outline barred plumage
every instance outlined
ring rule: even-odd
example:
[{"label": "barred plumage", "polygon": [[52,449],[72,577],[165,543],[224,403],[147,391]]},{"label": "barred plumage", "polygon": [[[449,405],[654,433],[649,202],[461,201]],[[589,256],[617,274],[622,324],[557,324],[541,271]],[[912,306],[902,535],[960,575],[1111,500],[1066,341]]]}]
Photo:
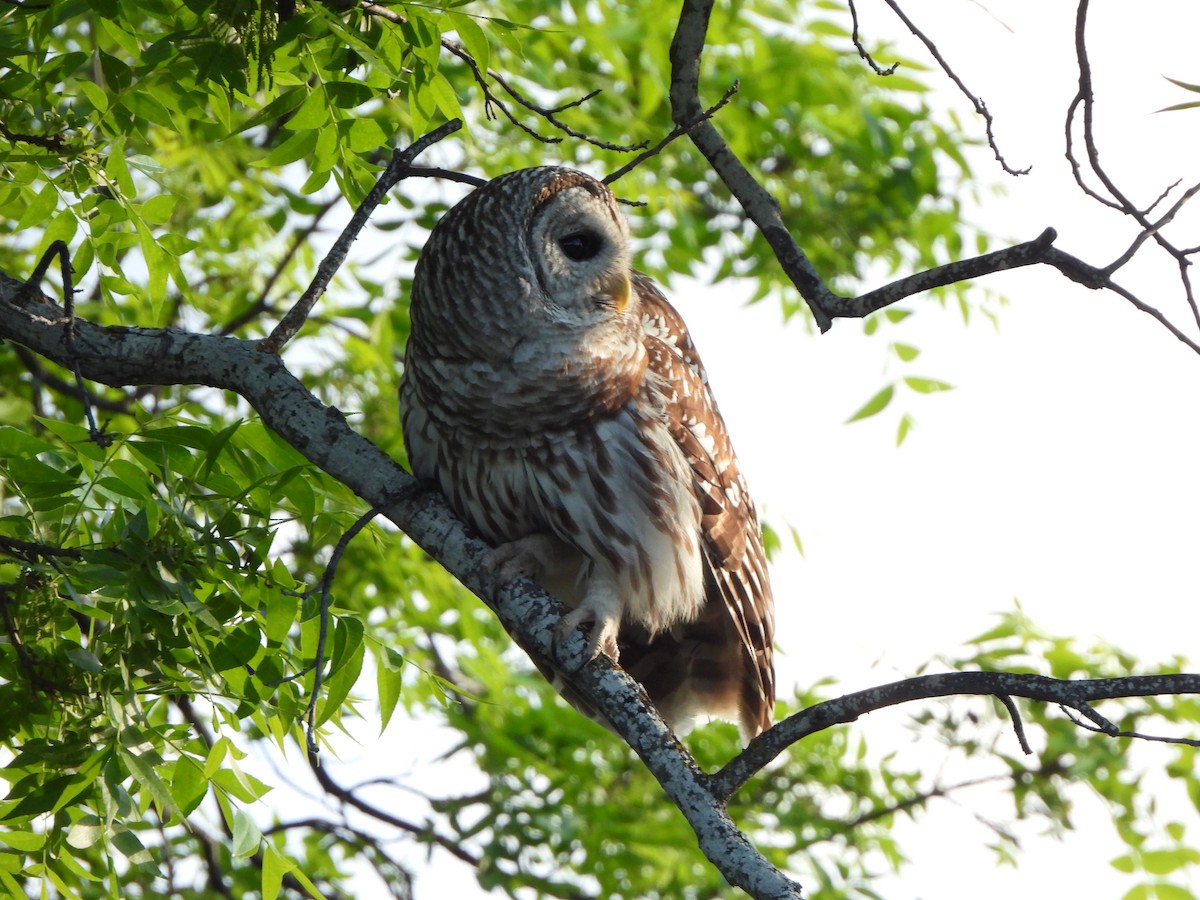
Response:
[{"label": "barred plumage", "polygon": [[582,173],[547,166],[498,177],[450,210],[434,229],[418,262],[411,303],[412,331],[406,355],[400,407],[407,450],[416,476],[437,480],[453,508],[496,547],[491,560],[505,578],[529,573],[571,608],[562,627],[588,626],[591,650],[608,653],[642,683],[668,722],[681,731],[704,713],[738,722],[747,740],[769,726],[774,702],[773,607],[757,517],[698,356],[681,318],[647,277],[629,268],[627,225],[609,189]]}]

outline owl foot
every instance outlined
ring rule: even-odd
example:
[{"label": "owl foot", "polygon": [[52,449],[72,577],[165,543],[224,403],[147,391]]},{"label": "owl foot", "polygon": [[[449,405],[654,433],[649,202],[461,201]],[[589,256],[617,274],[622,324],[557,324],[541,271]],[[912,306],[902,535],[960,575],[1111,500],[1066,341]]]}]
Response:
[{"label": "owl foot", "polygon": [[588,636],[587,657],[588,662],[602,652],[618,663],[620,654],[617,640],[621,618],[621,607],[615,591],[607,585],[592,585],[580,606],[569,611],[560,621],[556,628],[556,637],[561,641],[566,639],[574,630],[583,625]]},{"label": "owl foot", "polygon": [[520,577],[526,577],[539,582],[554,558],[558,548],[554,538],[546,534],[534,534],[502,545],[491,551],[484,559],[484,566],[495,573],[497,586],[505,585]]}]

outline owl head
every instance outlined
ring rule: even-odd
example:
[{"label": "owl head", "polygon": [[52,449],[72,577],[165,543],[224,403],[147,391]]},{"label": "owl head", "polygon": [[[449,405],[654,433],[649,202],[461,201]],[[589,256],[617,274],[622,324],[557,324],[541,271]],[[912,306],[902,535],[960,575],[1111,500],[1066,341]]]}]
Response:
[{"label": "owl head", "polygon": [[456,341],[461,351],[475,356],[489,349],[469,340],[484,331],[491,350],[505,354],[515,349],[509,345],[531,335],[573,339],[618,325],[626,331],[632,321],[628,227],[610,189],[584,173],[561,167],[538,167],[502,175],[476,190],[444,215],[431,234],[416,267],[412,299],[413,334],[422,329],[438,330],[441,340]]}]

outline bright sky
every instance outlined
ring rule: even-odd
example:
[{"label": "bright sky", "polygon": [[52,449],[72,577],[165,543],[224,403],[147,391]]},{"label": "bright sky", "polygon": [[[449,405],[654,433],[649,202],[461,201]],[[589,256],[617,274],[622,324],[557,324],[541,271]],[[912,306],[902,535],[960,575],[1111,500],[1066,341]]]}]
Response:
[{"label": "bright sky", "polygon": [[[784,685],[834,676],[847,691],[889,681],[989,628],[1018,599],[1033,620],[1055,634],[1099,637],[1154,662],[1180,652],[1199,662],[1200,620],[1194,562],[1200,539],[1200,484],[1194,476],[1200,424],[1189,401],[1200,378],[1200,358],[1116,295],[1088,292],[1048,268],[993,276],[985,284],[1010,299],[995,331],[983,318],[964,328],[958,315],[917,297],[906,305],[917,310],[892,336],[923,350],[915,364],[884,363],[883,340],[864,336],[860,322],[842,320],[824,337],[811,336],[798,324],[780,327],[778,308],[766,303],[745,311],[728,290],[673,296],[697,340],[754,493],[769,520],[798,528],[806,556],[786,555],[774,568]],[[1033,166],[1032,174],[1012,180],[981,150],[973,159],[982,182],[1004,182],[1007,197],[988,198],[972,219],[991,234],[1025,241],[1053,224],[1062,248],[1098,265],[1114,258],[1135,236],[1127,222],[1079,195],[1063,155],[1063,118],[1075,86],[1072,3],[1014,0],[998,5],[909,4],[959,74],[989,104],[1001,146],[1013,167]],[[1200,110],[1152,115],[1153,110],[1191,98],[1161,77],[1200,82],[1194,42],[1200,31],[1200,5],[1188,0],[1148,0],[1134,14],[1125,6],[1094,4],[1090,35],[1103,161],[1130,195],[1146,203],[1177,178],[1200,180]],[[945,900],[1072,896],[1119,897],[1132,884],[1107,864],[1120,850],[1102,808],[1080,790],[1076,831],[1062,843],[1026,831],[1020,870],[996,869],[970,808],[1003,818],[1008,807],[987,795],[936,805],[917,828],[901,826],[902,845],[913,861],[903,876],[877,885],[883,897]],[[900,396],[882,417],[848,426],[843,422],[887,380],[900,373],[951,381],[956,390],[930,397]],[[466,867],[437,854],[431,867],[418,867],[418,893],[428,896],[483,897]],[[1121,282],[1187,325],[1180,289],[1169,268],[1132,270]],[[900,712],[869,717],[870,741],[879,753],[913,744]],[[881,0],[860,0],[860,19],[865,35],[903,35]],[[1167,786],[1162,793],[1163,821],[1185,820],[1193,845],[1200,839],[1196,811]],[[965,99],[940,90],[934,104],[953,104],[972,137],[983,133]],[[911,412],[920,423],[900,449],[893,448],[897,415]],[[384,735],[377,763],[395,773],[398,737]],[[433,759],[441,746],[433,734],[414,752],[414,761]],[[1200,214],[1192,214],[1188,242],[1200,245]],[[927,58],[910,37],[900,47],[909,58]],[[1171,751],[1153,746],[1142,756],[1167,761]]]},{"label": "bright sky", "polygon": [[[1116,295],[1090,292],[1046,268],[992,276],[985,284],[1009,298],[996,331],[983,319],[964,329],[958,314],[917,298],[893,337],[923,349],[915,364],[885,363],[879,338],[865,337],[859,322],[842,320],[823,338],[778,325],[777,309],[734,310],[726,297],[675,297],[697,340],[755,494],[770,520],[787,520],[801,532],[806,558],[787,557],[774,567],[783,683],[833,676],[848,690],[888,681],[988,628],[1017,600],[1034,621],[1055,634],[1098,637],[1153,662],[1181,653],[1200,663],[1195,559],[1200,540],[1200,486],[1194,476],[1200,424],[1190,401],[1200,377],[1200,358]],[[1079,194],[1062,151],[1065,107],[1075,91],[1073,4],[1020,0],[987,11],[979,3],[936,4],[937,14],[910,8],[966,83],[988,103],[1008,162],[1034,171],[1018,180],[1003,175],[985,150],[973,157],[980,178],[1004,182],[1008,196],[987,199],[972,219],[990,233],[1025,241],[1050,224],[1059,229],[1058,247],[1096,264],[1109,263],[1135,236],[1126,222]],[[1195,53],[1200,5],[1177,0],[1129,8],[1094,3],[1089,33],[1103,163],[1130,197],[1147,204],[1175,179],[1200,180],[1200,110],[1152,114],[1157,109],[1192,98],[1161,77],[1200,82]],[[1081,789],[1076,832],[1062,843],[1026,832],[1020,871],[996,868],[968,807],[1004,817],[1004,804],[968,795],[965,808],[940,803],[916,828],[904,827],[902,845],[914,861],[901,878],[878,885],[882,896],[942,900],[1069,896],[1120,897],[1132,884],[1107,864],[1121,850],[1099,804]],[[873,392],[897,374],[925,375],[954,383],[956,390],[930,397],[898,397],[886,413],[868,422],[842,424]],[[1186,326],[1188,318],[1177,276],[1136,266],[1117,280]],[[1193,843],[1200,835],[1195,808],[1171,785],[1163,787],[1161,821],[1183,820]],[[913,740],[896,712],[870,732],[874,750],[902,749]],[[865,34],[896,33],[890,13],[878,1],[858,4]],[[907,409],[920,423],[901,448],[893,449],[897,416]],[[937,102],[952,103],[974,135],[983,131],[963,100],[939,90]],[[1200,245],[1200,214],[1190,220],[1183,245]],[[900,48],[910,58],[926,58],[911,37]],[[1142,753],[1146,760],[1171,758],[1162,748]]]}]

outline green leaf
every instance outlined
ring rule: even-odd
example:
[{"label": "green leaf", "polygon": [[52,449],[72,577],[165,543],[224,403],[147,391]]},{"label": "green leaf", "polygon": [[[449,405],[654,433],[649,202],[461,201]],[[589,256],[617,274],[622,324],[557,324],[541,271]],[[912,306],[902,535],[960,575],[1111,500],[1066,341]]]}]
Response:
[{"label": "green leaf", "polygon": [[179,813],[167,787],[154,769],[152,764],[146,761],[142,756],[127,749],[123,746],[117,745],[119,754],[135,781],[147,790],[154,801],[163,812],[172,813]]},{"label": "green leaf", "polygon": [[105,833],[103,822],[97,817],[93,815],[87,815],[71,825],[67,833],[66,840],[69,846],[79,850],[83,850],[94,845]]},{"label": "green leaf", "polygon": [[1141,863],[1144,870],[1150,874],[1163,875],[1176,871],[1194,862],[1187,853],[1181,850],[1154,850],[1141,852]]},{"label": "green leaf", "polygon": [[1155,112],[1174,111],[1197,108],[1200,107],[1200,101],[1193,101],[1173,105],[1156,110]]},{"label": "green leaf", "polygon": [[39,224],[47,220],[56,207],[59,201],[59,193],[53,182],[48,182],[27,206],[16,226],[18,232],[29,228],[35,224]]},{"label": "green leaf", "polygon": [[262,873],[261,886],[262,900],[274,900],[278,897],[284,875],[294,867],[276,850],[272,844],[267,843],[263,850]]},{"label": "green leaf", "polygon": [[259,167],[279,167],[313,155],[316,146],[318,135],[316,130],[305,130],[293,134],[268,154],[264,159],[256,161],[252,164]]},{"label": "green leaf", "polygon": [[894,394],[894,385],[888,385],[878,392],[847,420],[847,424],[876,415],[888,406]]},{"label": "green leaf", "polygon": [[347,130],[347,142],[351,151],[360,153],[369,152],[387,146],[391,138],[384,130],[378,121],[372,118],[364,117],[351,120]]},{"label": "green leaf", "polygon": [[317,718],[317,725],[324,724],[338,712],[360,675],[365,655],[365,645],[363,641],[363,625],[360,619],[352,617],[340,617],[337,622],[334,639],[335,651],[332,674],[325,680],[323,704]]},{"label": "green leaf", "polygon": [[398,653],[390,648],[385,648],[377,659],[376,678],[381,718],[380,733],[386,730],[403,689],[403,678],[404,658]]},{"label": "green leaf", "polygon": [[904,362],[910,362],[917,358],[920,353],[920,349],[914,346],[905,343],[893,342],[890,346],[894,353]]},{"label": "green leaf", "polygon": [[324,127],[332,121],[331,111],[324,91],[319,88],[311,91],[284,126],[289,131],[299,131],[317,129]]},{"label": "green leaf", "polygon": [[452,86],[445,76],[439,72],[434,74],[429,86],[436,104],[447,119],[462,118],[463,113],[456,94]]},{"label": "green leaf", "polygon": [[96,111],[102,114],[107,111],[109,107],[110,97],[101,87],[92,81],[87,79],[82,79],[76,82],[76,86],[86,97]]},{"label": "green leaf", "polygon": [[265,601],[265,624],[264,635],[269,643],[279,645],[286,640],[292,627],[296,623],[300,608],[300,599],[293,595],[277,591],[269,594]]},{"label": "green leaf", "polygon": [[293,87],[284,92],[248,119],[233,132],[225,137],[227,138],[259,126],[272,124],[285,116],[307,99],[310,93],[305,87]]},{"label": "green leaf", "polygon": [[261,650],[262,635],[258,625],[251,621],[242,624],[230,630],[227,634],[212,650],[211,659],[215,669],[222,672],[242,667],[250,663]]},{"label": "green leaf", "polygon": [[1200,93],[1200,84],[1194,84],[1188,83],[1165,76],[1162,76],[1167,80],[1173,84],[1186,90],[1191,92]]},{"label": "green leaf", "polygon": [[153,858],[150,852],[133,832],[121,826],[113,835],[110,843],[131,862],[136,865],[149,864]]},{"label": "green leaf", "polygon": [[186,817],[197,809],[207,793],[209,783],[202,767],[191,756],[181,756],[175,761],[173,773],[170,778],[169,789],[175,804],[182,816]]},{"label": "green leaf", "polygon": [[256,854],[262,842],[261,832],[251,816],[241,808],[234,808],[233,813],[233,830],[231,852],[235,858],[246,858]]},{"label": "green leaf", "polygon": [[70,209],[63,209],[53,218],[50,224],[43,233],[39,243],[37,252],[39,256],[43,255],[54,241],[62,241],[69,244],[76,234],[78,223],[75,213]]},{"label": "green leaf", "polygon": [[144,220],[151,224],[161,225],[170,221],[171,215],[178,200],[176,196],[169,194],[158,194],[141,205],[139,211]]},{"label": "green leaf", "polygon": [[483,28],[471,16],[464,14],[451,12],[449,18],[451,23],[465,49],[472,57],[481,71],[486,71],[490,65],[490,46]]},{"label": "green leaf", "polygon": [[45,846],[47,838],[46,833],[35,832],[13,831],[0,830],[0,842],[16,850],[24,852],[34,852],[39,851]]},{"label": "green leaf", "polygon": [[909,376],[904,378],[904,382],[912,389],[920,393],[926,394],[951,390],[953,389],[953,385],[945,382],[933,379]]},{"label": "green leaf", "polygon": [[91,674],[98,674],[103,670],[99,659],[90,651],[77,645],[69,648],[65,651],[66,657],[75,665],[82,670]]},{"label": "green leaf", "polygon": [[0,426],[0,460],[12,457],[31,457],[37,454],[53,450],[55,445],[33,435],[27,431],[10,426]]}]

